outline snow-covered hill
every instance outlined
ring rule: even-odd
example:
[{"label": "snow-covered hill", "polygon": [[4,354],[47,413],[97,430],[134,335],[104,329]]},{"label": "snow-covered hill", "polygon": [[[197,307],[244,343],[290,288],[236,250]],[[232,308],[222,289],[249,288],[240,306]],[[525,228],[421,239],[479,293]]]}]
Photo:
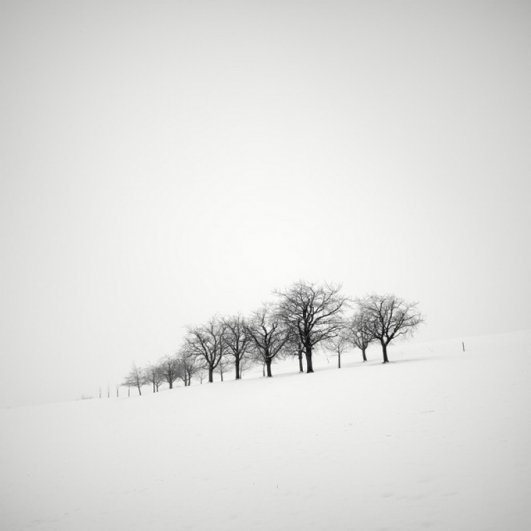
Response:
[{"label": "snow-covered hill", "polygon": [[0,410],[0,528],[8,530],[98,531],[199,530],[457,530],[531,530],[531,470],[529,459],[531,444],[531,332],[467,339],[464,354],[459,341],[416,345],[404,343],[390,350],[391,363],[382,366],[377,348],[369,353],[373,361],[361,365],[358,353],[345,354],[343,370],[335,369],[335,360],[323,357],[315,375],[297,374],[295,361],[276,368],[274,379],[257,378],[184,388],[129,399],[95,400]]}]

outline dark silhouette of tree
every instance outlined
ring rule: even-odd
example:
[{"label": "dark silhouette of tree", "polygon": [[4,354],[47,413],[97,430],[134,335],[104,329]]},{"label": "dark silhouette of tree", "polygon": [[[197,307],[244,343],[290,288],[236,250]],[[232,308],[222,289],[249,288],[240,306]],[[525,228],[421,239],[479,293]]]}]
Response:
[{"label": "dark silhouette of tree", "polygon": [[247,326],[248,333],[252,339],[253,347],[253,353],[265,366],[267,377],[272,377],[271,366],[273,360],[284,352],[287,346],[292,339],[292,331],[284,322],[277,312],[269,306],[264,306],[261,310],[257,311],[253,316]]},{"label": "dark silhouette of tree", "polygon": [[161,375],[163,379],[168,385],[169,389],[173,389],[173,385],[175,381],[179,378],[180,371],[182,370],[180,363],[176,356],[167,356],[160,361],[158,367]]},{"label": "dark silhouette of tree", "polygon": [[140,396],[142,395],[142,386],[145,382],[145,376],[143,371],[134,364],[129,373],[126,377],[123,384],[128,387],[136,387]]},{"label": "dark silhouette of tree", "polygon": [[363,361],[367,362],[366,350],[371,342],[375,339],[373,332],[373,327],[371,318],[367,312],[364,312],[362,308],[358,313],[355,314],[350,323],[349,329],[350,335],[350,340],[354,347],[361,349]]},{"label": "dark silhouette of tree", "polygon": [[193,376],[199,373],[202,368],[202,359],[198,359],[194,353],[190,351],[186,342],[180,349],[178,355],[178,362],[179,366],[178,377],[182,380],[185,387],[190,386]]},{"label": "dark silhouette of tree", "polygon": [[306,359],[307,373],[313,372],[312,354],[315,346],[324,341],[329,341],[338,334],[342,326],[342,313],[347,299],[341,295],[339,286],[321,285],[299,281],[287,290],[276,292],[280,298],[278,312],[284,322],[298,337],[303,347]]},{"label": "dark silhouette of tree", "polygon": [[247,324],[244,318],[238,315],[224,320],[225,328],[224,340],[227,348],[227,353],[232,359],[235,369],[235,379],[237,380],[241,378],[241,367],[244,360],[250,353],[252,341],[247,329]]},{"label": "dark silhouette of tree", "polygon": [[226,351],[224,336],[226,328],[225,324],[217,318],[213,318],[205,325],[189,329],[185,341],[185,346],[186,352],[196,360],[200,360],[208,372],[208,381],[212,384],[214,371],[218,366]]},{"label": "dark silhouette of tree", "polygon": [[380,342],[382,348],[383,358],[383,363],[388,363],[387,346],[395,339],[401,336],[411,335],[423,320],[422,316],[417,309],[417,303],[407,302],[393,295],[378,295],[374,294],[359,300],[358,302],[361,312],[365,314],[370,324],[370,329],[374,338]]}]

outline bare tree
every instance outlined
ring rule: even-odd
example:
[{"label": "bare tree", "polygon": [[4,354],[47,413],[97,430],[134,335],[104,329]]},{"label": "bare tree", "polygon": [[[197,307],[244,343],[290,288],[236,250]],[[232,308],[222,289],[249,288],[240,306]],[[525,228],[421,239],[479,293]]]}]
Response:
[{"label": "bare tree", "polygon": [[355,314],[350,323],[349,329],[350,335],[350,340],[353,345],[361,350],[363,361],[367,362],[366,350],[371,342],[375,339],[371,316],[365,311],[362,309],[357,313]]},{"label": "bare tree", "polygon": [[165,379],[160,367],[161,366],[155,365],[151,365],[144,369],[144,379],[145,383],[148,383],[152,385],[152,389],[153,393],[158,392],[160,385]]},{"label": "bare tree", "polygon": [[142,394],[142,389],[141,391],[142,386],[145,382],[145,376],[143,371],[134,364],[129,373],[126,377],[123,384],[128,387],[137,387],[140,397]]},{"label": "bare tree", "polygon": [[227,350],[227,354],[232,358],[235,369],[235,379],[237,380],[241,378],[241,367],[247,355],[249,356],[252,340],[248,332],[246,320],[239,315],[226,319],[224,322],[226,328],[225,330],[224,339]]},{"label": "bare tree", "polygon": [[341,368],[341,357],[345,350],[349,348],[352,342],[350,336],[350,331],[345,325],[338,333],[327,342],[328,346],[337,354],[338,360],[338,368]]},{"label": "bare tree", "polygon": [[281,317],[269,306],[265,306],[255,313],[247,326],[248,333],[252,339],[253,345],[253,351],[257,358],[260,359],[265,366],[266,372],[268,377],[272,377],[271,368],[272,361],[281,354],[292,339],[292,332],[290,328],[286,326]]},{"label": "bare tree", "polygon": [[222,358],[226,352],[226,347],[224,339],[224,335],[226,328],[224,323],[220,319],[213,318],[206,325],[188,329],[188,336],[185,339],[185,346],[187,353],[197,360],[201,360],[208,371],[208,377],[209,383],[213,383],[213,377],[214,371],[218,366]]},{"label": "bare tree", "polygon": [[424,320],[417,309],[417,303],[407,302],[393,295],[371,295],[358,301],[361,310],[366,316],[370,324],[371,331],[374,338],[380,341],[382,347],[383,359],[383,363],[388,363],[387,346],[396,338],[402,336],[411,335],[418,326]]},{"label": "bare tree", "polygon": [[178,377],[182,380],[185,387],[190,386],[191,382],[193,376],[199,373],[203,365],[202,360],[197,358],[194,352],[190,350],[190,349],[186,341],[179,351],[178,356],[178,362],[179,366]]},{"label": "bare tree", "polygon": [[160,361],[158,366],[161,375],[163,379],[168,385],[169,389],[173,389],[173,385],[175,381],[179,378],[179,374],[182,369],[179,361],[176,356],[167,356]]},{"label": "bare tree", "polygon": [[313,372],[312,354],[314,347],[323,341],[328,341],[337,335],[342,326],[341,315],[347,299],[340,294],[340,286],[320,285],[299,281],[286,291],[277,292],[280,298],[278,311],[283,320],[297,335],[303,347],[306,359],[307,373]]}]

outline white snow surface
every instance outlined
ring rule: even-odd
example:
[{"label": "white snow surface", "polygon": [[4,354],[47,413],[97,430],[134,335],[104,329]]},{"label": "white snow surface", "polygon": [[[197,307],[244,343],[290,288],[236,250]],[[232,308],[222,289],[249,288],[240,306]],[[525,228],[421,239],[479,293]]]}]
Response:
[{"label": "white snow surface", "polygon": [[418,345],[403,343],[390,349],[391,364],[382,365],[378,348],[369,350],[370,361],[362,365],[358,351],[344,355],[344,368],[335,369],[335,358],[320,356],[315,374],[297,374],[294,359],[275,366],[272,380],[249,375],[243,380],[173,389],[140,397],[80,401],[0,410],[0,528],[4,530],[102,531],[193,530],[518,530],[531,530],[530,410],[531,386],[531,331],[510,334],[466,339],[466,352],[462,353],[460,340]]}]

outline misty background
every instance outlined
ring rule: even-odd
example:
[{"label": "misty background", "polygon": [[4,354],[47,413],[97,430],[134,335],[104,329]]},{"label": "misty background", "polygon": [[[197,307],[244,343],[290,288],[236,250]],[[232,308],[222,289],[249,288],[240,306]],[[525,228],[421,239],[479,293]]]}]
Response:
[{"label": "misty background", "polygon": [[133,362],[142,365],[178,350],[186,325],[201,323],[215,314],[249,313],[271,297],[271,291],[299,280],[341,282],[347,296],[386,291],[419,303],[427,323],[416,336],[421,340],[499,333],[531,327],[530,182],[530,38],[531,6],[530,2],[317,1],[246,2],[196,0],[191,2],[5,1],[0,3],[0,406],[74,398],[120,382]]}]

